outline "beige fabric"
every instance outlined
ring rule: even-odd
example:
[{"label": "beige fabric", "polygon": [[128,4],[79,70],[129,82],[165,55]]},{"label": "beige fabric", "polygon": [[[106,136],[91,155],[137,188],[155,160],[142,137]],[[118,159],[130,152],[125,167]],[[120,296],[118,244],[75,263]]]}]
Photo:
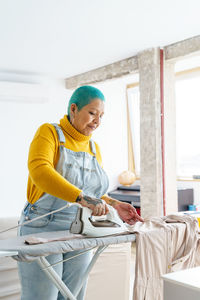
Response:
[{"label": "beige fabric", "polygon": [[66,236],[66,235],[61,237],[59,236],[52,238],[48,238],[32,236],[27,236],[25,240],[25,243],[29,245],[33,245],[42,244],[58,241],[65,241],[70,240],[77,239],[78,235],[80,240],[80,238],[84,239],[82,238],[86,238],[80,235],[76,234],[77,235],[70,236]]},{"label": "beige fabric", "polygon": [[163,283],[161,277],[161,275],[171,272],[196,266],[196,258],[198,245],[198,225],[196,219],[190,216],[171,215],[167,217],[146,219],[144,223],[137,223],[133,226],[129,226],[129,230],[137,234],[136,241],[136,258],[135,277],[133,299],[136,300],[163,300]]}]

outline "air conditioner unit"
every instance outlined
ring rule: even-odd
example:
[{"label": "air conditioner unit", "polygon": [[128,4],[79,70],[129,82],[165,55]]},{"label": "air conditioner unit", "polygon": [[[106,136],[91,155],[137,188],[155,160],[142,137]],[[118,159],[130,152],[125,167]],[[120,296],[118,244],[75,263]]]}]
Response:
[{"label": "air conditioner unit", "polygon": [[48,91],[49,90],[40,84],[30,83],[11,82],[5,81],[1,81],[0,84],[0,102],[7,102],[34,103],[44,103],[49,101]]}]

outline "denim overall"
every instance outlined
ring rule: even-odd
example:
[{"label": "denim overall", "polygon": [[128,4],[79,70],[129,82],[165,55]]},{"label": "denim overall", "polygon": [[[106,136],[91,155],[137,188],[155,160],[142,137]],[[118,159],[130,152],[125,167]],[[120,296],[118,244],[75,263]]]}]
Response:
[{"label": "denim overall", "polygon": [[[108,187],[108,179],[105,172],[98,163],[95,156],[96,152],[94,141],[90,140],[90,144],[91,150],[94,156],[84,152],[74,152],[64,147],[65,137],[61,129],[57,124],[53,124],[57,132],[60,144],[59,148],[60,152],[59,160],[55,169],[71,183],[83,191],[84,194],[93,197],[100,198],[106,191]],[[19,262],[18,264],[22,290],[21,293],[21,300],[63,300],[64,298],[53,284],[47,277],[36,262],[27,263],[25,262]],[[69,230],[70,226],[76,215],[77,210],[77,206],[73,205],[63,210],[33,222],[24,226],[20,227],[18,234],[21,235],[52,231]],[[72,293],[77,285],[79,280],[83,275],[91,259],[91,252],[88,252],[66,262],[58,264],[54,267],[56,271],[65,283]],[[20,223],[30,220],[38,216],[65,206],[67,202],[46,193],[33,204],[26,203],[20,219]],[[46,259],[52,264],[70,257],[81,252],[80,250],[63,254],[49,255]],[[79,300],[83,300],[86,286],[86,283],[81,290],[77,298]]]}]

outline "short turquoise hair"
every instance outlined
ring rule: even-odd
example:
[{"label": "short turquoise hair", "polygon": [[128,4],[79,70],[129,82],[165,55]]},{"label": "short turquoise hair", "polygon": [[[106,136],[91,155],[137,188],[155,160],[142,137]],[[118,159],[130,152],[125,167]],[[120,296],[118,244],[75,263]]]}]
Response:
[{"label": "short turquoise hair", "polygon": [[105,98],[102,92],[98,89],[92,86],[81,86],[74,91],[69,101],[68,108],[68,115],[70,118],[70,108],[72,103],[75,103],[77,106],[79,112],[81,109],[81,108],[90,103],[92,100],[97,98],[103,101],[105,101]]}]

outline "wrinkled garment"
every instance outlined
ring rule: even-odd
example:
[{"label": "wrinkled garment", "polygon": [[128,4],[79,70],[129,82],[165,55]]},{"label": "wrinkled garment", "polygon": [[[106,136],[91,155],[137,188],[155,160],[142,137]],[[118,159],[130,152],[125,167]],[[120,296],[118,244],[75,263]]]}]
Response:
[{"label": "wrinkled garment", "polygon": [[163,281],[160,277],[164,274],[196,266],[199,262],[195,259],[198,258],[197,251],[200,255],[200,245],[198,248],[198,224],[195,218],[191,216],[169,215],[170,216],[160,218],[156,217],[150,219],[146,219],[144,223],[139,222],[132,226],[129,226],[129,231],[136,233],[136,257],[135,276],[133,296],[133,300],[163,300]]}]

